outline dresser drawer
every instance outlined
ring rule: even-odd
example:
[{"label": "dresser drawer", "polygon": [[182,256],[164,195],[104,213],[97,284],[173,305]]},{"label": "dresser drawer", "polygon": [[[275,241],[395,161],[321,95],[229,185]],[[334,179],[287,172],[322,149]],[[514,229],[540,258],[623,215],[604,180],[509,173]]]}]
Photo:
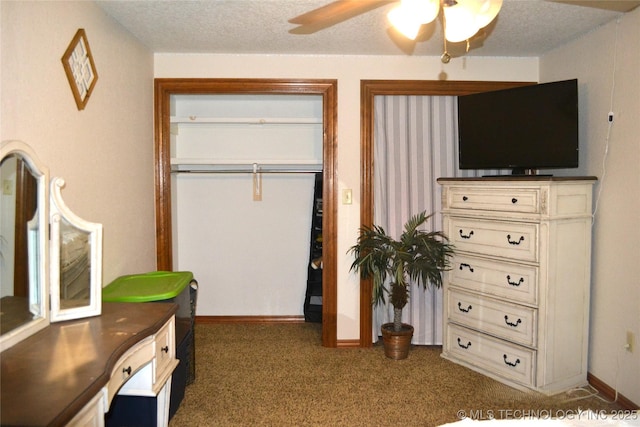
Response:
[{"label": "dresser drawer", "polygon": [[175,318],[170,319],[155,336],[155,351],[156,355],[155,362],[154,383],[167,381],[165,380],[172,372],[174,368],[175,357],[176,353],[175,330],[174,324]]},{"label": "dresser drawer", "polygon": [[540,188],[527,189],[517,188],[488,188],[457,186],[453,186],[448,188],[448,193],[445,200],[445,208],[467,210],[477,210],[526,213],[540,213]]},{"label": "dresser drawer", "polygon": [[129,349],[119,360],[116,364],[112,372],[110,380],[107,386],[107,399],[108,403],[107,407],[110,405],[111,401],[120,388],[135,375],[137,371],[152,361],[154,357],[153,338],[149,337]]},{"label": "dresser drawer", "polygon": [[149,338],[149,342],[148,346],[152,352],[152,361],[139,370],[136,374],[126,382],[118,392],[121,395],[146,396],[152,397],[157,396],[166,382],[170,377],[179,362],[175,357],[175,319],[173,316],[154,336]]},{"label": "dresser drawer", "polygon": [[536,347],[536,337],[537,309],[508,303],[500,300],[460,291],[449,287],[447,293],[447,316],[449,320],[480,331],[530,347]]},{"label": "dresser drawer", "polygon": [[538,262],[538,224],[485,220],[471,220],[463,218],[452,217],[449,222],[448,237],[458,251],[464,251],[519,260]]},{"label": "dresser drawer", "polygon": [[101,389],[73,418],[65,427],[103,427],[105,423],[104,389]]},{"label": "dresser drawer", "polygon": [[456,254],[451,264],[452,268],[448,273],[448,282],[458,287],[519,302],[537,305],[538,299],[538,267],[494,260],[488,260],[471,256]]},{"label": "dresser drawer", "polygon": [[535,387],[536,363],[536,351],[500,340],[475,331],[448,323],[446,333],[445,356],[456,359],[514,382],[530,387]]}]

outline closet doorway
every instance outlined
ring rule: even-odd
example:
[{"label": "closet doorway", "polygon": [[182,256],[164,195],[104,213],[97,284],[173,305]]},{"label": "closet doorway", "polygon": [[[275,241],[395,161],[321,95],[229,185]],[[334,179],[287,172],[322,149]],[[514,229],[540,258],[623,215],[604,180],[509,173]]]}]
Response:
[{"label": "closet doorway", "polygon": [[[402,95],[419,96],[458,96],[481,92],[491,91],[532,84],[531,82],[446,81],[403,81],[381,80],[361,80],[361,210],[360,214],[361,226],[371,227],[373,223],[374,211],[374,140],[374,96]],[[371,281],[361,279],[360,294],[360,347],[372,347],[372,318],[373,314],[372,305]]]},{"label": "closet doorway", "polygon": [[[337,233],[336,216],[337,205],[335,193],[337,153],[336,146],[337,80],[309,80],[257,79],[156,79],[154,83],[155,110],[154,115],[155,146],[156,236],[157,270],[173,270],[174,266],[173,241],[171,139],[172,127],[171,123],[172,107],[171,102],[173,97],[185,95],[276,95],[313,95],[322,99],[322,189],[323,205],[322,228],[323,232],[322,331],[322,345],[326,347],[337,347],[337,302],[336,237]],[[205,282],[200,286],[208,286]]]}]

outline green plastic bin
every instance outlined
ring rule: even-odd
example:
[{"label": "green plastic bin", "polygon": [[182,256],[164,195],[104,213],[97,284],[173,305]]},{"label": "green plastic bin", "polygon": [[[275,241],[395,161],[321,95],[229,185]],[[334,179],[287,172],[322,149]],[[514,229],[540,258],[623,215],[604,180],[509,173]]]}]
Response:
[{"label": "green plastic bin", "polygon": [[188,271],[178,272],[157,271],[148,273],[121,276],[102,289],[102,300],[106,302],[153,302],[171,300],[175,299],[189,284],[193,279],[193,273]]}]

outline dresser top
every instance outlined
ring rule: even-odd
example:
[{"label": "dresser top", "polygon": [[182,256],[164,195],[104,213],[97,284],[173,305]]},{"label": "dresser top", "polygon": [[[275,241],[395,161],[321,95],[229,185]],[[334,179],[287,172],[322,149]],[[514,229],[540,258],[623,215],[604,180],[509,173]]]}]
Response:
[{"label": "dresser top", "polygon": [[121,356],[132,346],[157,332],[176,312],[177,305],[170,303],[102,303],[102,315],[89,318],[55,323],[5,351],[0,354],[1,373],[0,380],[0,425],[63,426],[92,399],[109,381],[113,367]]},{"label": "dresser top", "polygon": [[442,177],[437,179],[437,182],[442,183],[453,183],[458,182],[462,183],[469,182],[479,183],[484,182],[497,182],[495,181],[514,183],[531,181],[539,183],[542,182],[556,182],[579,181],[596,181],[598,177],[592,176],[564,176],[542,175],[503,175],[501,176],[471,177]]}]

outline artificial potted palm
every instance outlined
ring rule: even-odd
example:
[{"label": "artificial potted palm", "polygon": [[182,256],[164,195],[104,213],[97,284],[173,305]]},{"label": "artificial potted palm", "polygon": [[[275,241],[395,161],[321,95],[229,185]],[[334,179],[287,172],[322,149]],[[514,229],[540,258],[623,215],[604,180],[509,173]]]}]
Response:
[{"label": "artificial potted palm", "polygon": [[393,323],[382,324],[383,342],[386,356],[393,359],[402,359],[407,358],[413,332],[413,326],[402,323],[402,311],[409,299],[410,283],[416,282],[425,289],[430,285],[437,287],[442,287],[442,272],[449,268],[449,260],[453,253],[453,246],[449,244],[448,238],[441,231],[428,231],[419,228],[432,216],[422,212],[410,218],[404,226],[404,230],[398,240],[392,239],[381,226],[362,227],[356,244],[350,248],[349,252],[354,254],[355,258],[351,266],[351,270],[360,272],[361,278],[372,278],[373,305],[384,303],[387,294],[394,310]]}]

